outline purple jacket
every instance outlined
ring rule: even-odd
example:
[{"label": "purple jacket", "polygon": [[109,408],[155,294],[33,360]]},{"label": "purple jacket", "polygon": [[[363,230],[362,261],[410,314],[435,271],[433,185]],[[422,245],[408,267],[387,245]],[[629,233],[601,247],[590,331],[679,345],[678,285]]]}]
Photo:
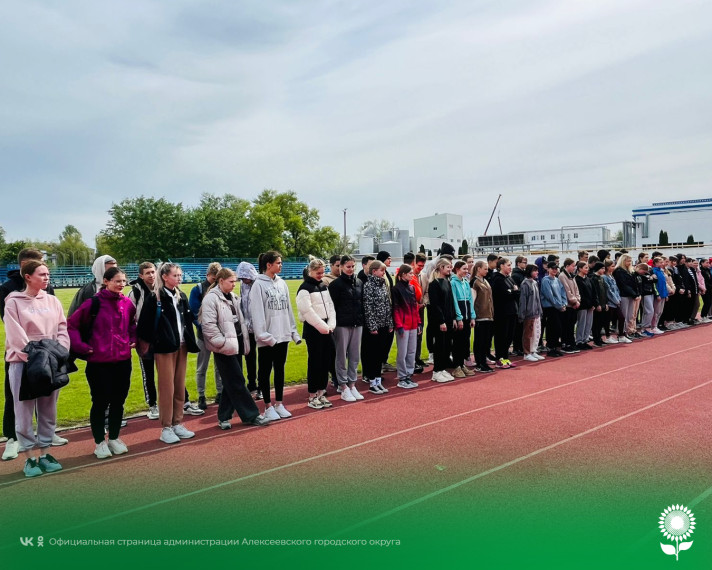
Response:
[{"label": "purple jacket", "polygon": [[136,334],[135,307],[129,298],[121,294],[116,294],[102,288],[97,294],[100,300],[99,308],[93,328],[93,332],[88,344],[82,341],[80,335],[80,327],[82,323],[89,323],[92,299],[86,300],[68,320],[68,328],[71,345],[71,350],[78,354],[85,355],[92,351],[94,352],[86,358],[87,362],[103,363],[124,361],[131,358],[131,344],[136,343]]}]

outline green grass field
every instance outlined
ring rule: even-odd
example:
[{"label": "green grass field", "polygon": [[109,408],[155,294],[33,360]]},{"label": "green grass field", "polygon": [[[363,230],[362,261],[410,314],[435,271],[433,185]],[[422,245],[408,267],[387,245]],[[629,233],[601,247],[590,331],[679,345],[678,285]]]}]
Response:
[{"label": "green grass field", "polygon": [[[79,371],[71,375],[70,384],[60,391],[58,406],[58,426],[70,426],[88,422],[89,411],[91,403],[89,388],[84,375],[84,361],[77,361]],[[290,344],[285,374],[287,383],[292,384],[306,381],[307,361],[307,346],[303,341],[300,345]],[[138,358],[134,353],[131,387],[125,406],[125,415],[129,416],[146,411],[147,407],[145,402]],[[193,400],[197,400],[196,377],[196,354],[189,354],[186,382],[189,393]],[[78,289],[58,289],[56,294],[66,311]],[[211,359],[206,385],[206,396],[209,400],[215,397],[214,369],[213,360]],[[302,327],[297,318],[295,296],[301,280],[287,280],[291,296],[292,304],[300,335]],[[0,341],[4,348],[5,336],[4,325],[0,321]],[[182,289],[188,296],[194,284],[183,284]],[[390,361],[395,362],[396,348],[394,342],[392,347]],[[4,391],[0,391],[0,406],[4,406]]]}]

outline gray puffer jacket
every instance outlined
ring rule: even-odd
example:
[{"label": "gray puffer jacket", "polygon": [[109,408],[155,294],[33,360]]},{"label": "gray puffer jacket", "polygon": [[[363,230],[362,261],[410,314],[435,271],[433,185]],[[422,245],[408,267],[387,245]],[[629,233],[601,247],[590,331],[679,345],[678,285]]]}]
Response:
[{"label": "gray puffer jacket", "polygon": [[[199,317],[203,333],[203,339],[206,346],[210,351],[226,355],[248,354],[250,349],[250,343],[243,340],[248,338],[248,329],[240,307],[240,298],[232,293],[229,294],[229,300],[217,285],[209,290],[202,302]],[[238,338],[238,326],[240,333],[241,339]]]}]

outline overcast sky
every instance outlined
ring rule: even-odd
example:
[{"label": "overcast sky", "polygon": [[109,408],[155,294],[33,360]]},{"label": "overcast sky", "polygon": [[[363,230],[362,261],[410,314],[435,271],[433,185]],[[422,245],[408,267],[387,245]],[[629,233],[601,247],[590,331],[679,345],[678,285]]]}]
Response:
[{"label": "overcast sky", "polygon": [[412,231],[412,219],[438,212],[462,213],[466,234],[481,235],[499,192],[501,221],[504,232],[631,219],[631,209],[657,201],[712,197],[712,2],[676,0],[504,1],[467,0],[446,2],[405,0],[351,1],[83,1],[42,2],[4,0],[0,20],[0,187],[2,191],[0,222],[9,239],[55,239],[66,224],[77,225],[89,244],[106,223],[111,202],[141,195],[161,197],[193,207],[203,191],[253,199],[262,189],[291,190],[321,213],[321,223],[342,230],[344,207],[351,235],[366,218],[387,218]]}]

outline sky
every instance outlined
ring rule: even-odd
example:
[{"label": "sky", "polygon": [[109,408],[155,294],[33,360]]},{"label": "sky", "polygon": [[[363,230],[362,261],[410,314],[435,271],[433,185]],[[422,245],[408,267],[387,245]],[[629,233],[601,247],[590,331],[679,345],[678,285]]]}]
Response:
[{"label": "sky", "polygon": [[498,211],[503,232],[631,220],[631,210],[653,202],[712,197],[712,4],[708,1],[607,0],[323,1],[78,1],[48,2],[4,0],[0,24],[0,190],[0,222],[7,239],[54,240],[68,223],[77,226],[90,246],[107,221],[110,205],[142,194],[195,206],[204,192],[254,199],[264,188],[293,192],[321,213],[321,223],[342,231],[344,208],[351,236],[366,219],[383,218],[412,231],[412,219],[443,212],[462,214],[466,236],[481,235],[499,194],[503,194]]}]

